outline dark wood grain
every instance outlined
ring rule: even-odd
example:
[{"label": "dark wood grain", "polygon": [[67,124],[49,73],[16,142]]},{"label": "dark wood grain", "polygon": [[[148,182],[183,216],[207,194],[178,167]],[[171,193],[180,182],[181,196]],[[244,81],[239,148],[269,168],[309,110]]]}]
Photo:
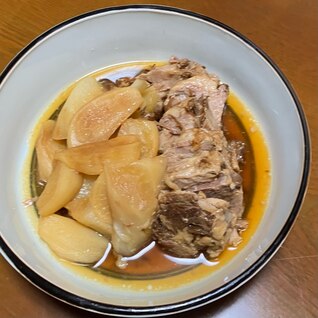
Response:
[{"label": "dark wood grain", "polygon": [[[227,24],[248,37],[264,50],[278,65],[290,81],[301,101],[309,124],[312,144],[312,156],[311,177],[306,197],[298,218],[290,234],[280,250],[264,269],[247,284],[223,299],[192,312],[176,315],[174,317],[258,317],[262,318],[275,317],[301,317],[305,318],[318,317],[318,135],[318,2],[314,0],[265,0],[257,1],[251,0],[237,1],[233,0],[213,1],[173,1],[156,1],[152,3],[175,6],[201,13]],[[27,44],[45,30],[66,19],[84,12],[108,6],[128,4],[136,1],[62,0],[0,0],[0,70]],[[4,259],[0,256],[0,317],[53,318],[99,317],[64,304],[43,293],[19,275]],[[139,1],[139,3],[149,3],[149,1]]]}]

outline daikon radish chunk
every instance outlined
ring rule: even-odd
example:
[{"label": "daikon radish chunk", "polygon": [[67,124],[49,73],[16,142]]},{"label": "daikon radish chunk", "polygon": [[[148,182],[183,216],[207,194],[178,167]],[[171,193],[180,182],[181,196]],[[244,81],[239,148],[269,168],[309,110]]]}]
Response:
[{"label": "daikon radish chunk", "polygon": [[131,84],[130,88],[131,87],[138,89],[142,95],[144,94],[146,90],[150,85],[147,81],[139,79],[137,79]]},{"label": "daikon radish chunk", "polygon": [[83,175],[83,181],[82,185],[80,189],[76,195],[73,200],[77,199],[78,198],[85,198],[89,196],[92,188],[97,178],[97,176],[95,175]]},{"label": "daikon radish chunk", "polygon": [[141,79],[137,79],[131,84],[133,85],[129,86],[135,88],[139,90],[142,96],[144,101],[142,105],[139,110],[134,113],[132,117],[134,118],[138,118],[154,114],[156,106],[160,99],[160,97],[156,89],[146,81]]},{"label": "daikon radish chunk", "polygon": [[66,205],[70,201],[73,199],[80,189],[83,182],[83,178],[81,174],[65,165],[63,162],[57,161],[43,191],[36,202],[36,204],[38,211],[41,216],[47,216],[56,212]]},{"label": "daikon radish chunk", "polygon": [[47,181],[51,173],[52,173],[54,156],[57,151],[62,150],[66,148],[65,141],[58,141],[53,139],[52,136],[55,125],[55,121],[51,120],[46,120],[48,121],[43,122],[36,144],[35,148],[37,157],[37,167],[40,180]]},{"label": "daikon radish chunk", "polygon": [[147,114],[150,114],[154,112],[157,104],[160,99],[159,95],[157,91],[153,86],[148,86],[143,93],[144,102],[142,111]]},{"label": "daikon radish chunk", "polygon": [[76,198],[70,202],[65,206],[68,210],[71,216],[76,220],[84,225],[93,229],[109,238],[111,237],[112,229],[112,218],[107,196],[106,182],[104,173],[102,173],[96,180],[93,185],[90,192],[86,197]]},{"label": "daikon radish chunk", "polygon": [[[108,198],[107,193],[107,185],[104,171],[102,172],[97,179],[94,184],[88,198],[94,214],[98,220],[103,223],[105,229],[101,233],[106,235],[107,237],[111,237],[112,231],[112,216]],[[119,165],[115,161],[112,165]]]},{"label": "daikon radish chunk", "polygon": [[134,119],[130,118],[125,121],[119,129],[118,136],[125,135],[135,135],[139,137],[142,144],[141,153],[141,157],[153,157],[158,154],[159,140],[159,135],[157,126],[155,122],[143,119]]},{"label": "daikon radish chunk", "polygon": [[127,88],[116,89],[105,93],[88,103],[77,112],[73,118],[68,133],[68,138],[67,143],[69,147],[73,147],[85,144],[109,139],[109,138],[124,121],[142,105],[143,99],[139,91],[134,88],[127,87]]},{"label": "daikon radish chunk", "polygon": [[49,216],[40,218],[38,226],[38,231],[42,240],[46,242],[52,251],[61,258],[72,262],[88,264],[94,263],[101,259],[109,243],[107,239],[93,230],[82,225],[76,221],[69,218],[55,214]]},{"label": "daikon radish chunk", "polygon": [[111,215],[106,213],[102,210],[97,210],[93,209],[88,197],[83,197],[81,198],[77,198],[68,203],[65,207],[68,211],[71,217],[80,223],[98,232],[106,237],[110,238],[112,230],[111,219],[110,217],[110,222],[108,216]]},{"label": "daikon radish chunk", "polygon": [[105,175],[107,186],[107,194],[112,213],[113,228],[112,237],[112,244],[114,249],[119,255],[126,256],[131,256],[147,244],[151,236],[151,230],[150,228],[152,217],[157,206],[157,196],[164,173],[166,165],[166,159],[160,156],[152,158],[145,158],[130,164],[123,167],[111,167],[111,165],[105,165]]},{"label": "daikon radish chunk", "polygon": [[104,165],[107,160],[122,165],[138,160],[141,154],[141,142],[137,136],[128,135],[114,138],[109,140],[86,144],[79,146],[66,149],[60,152],[56,153],[56,159],[57,159],[63,162],[71,168],[88,175],[99,175],[103,170]]},{"label": "daikon radish chunk", "polygon": [[71,122],[74,115],[79,109],[92,100],[99,96],[105,92],[102,85],[96,81],[96,79],[89,77],[85,77],[79,81],[73,89],[62,108],[60,112],[58,117],[56,126],[54,130],[53,137],[55,139],[67,139],[69,127]]}]

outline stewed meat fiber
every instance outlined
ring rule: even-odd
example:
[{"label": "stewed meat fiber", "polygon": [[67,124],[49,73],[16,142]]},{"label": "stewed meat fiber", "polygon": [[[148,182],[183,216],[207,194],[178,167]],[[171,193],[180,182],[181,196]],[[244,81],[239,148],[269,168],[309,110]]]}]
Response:
[{"label": "stewed meat fiber", "polygon": [[204,67],[194,62],[184,59],[171,58],[168,64],[163,66],[157,66],[139,75],[139,78],[146,80],[156,88],[160,97],[155,113],[159,120],[160,134],[160,152],[167,158],[168,164],[163,186],[158,198],[158,208],[152,224],[153,237],[164,251],[173,256],[187,258],[193,258],[198,256],[202,253],[210,259],[216,257],[229,245],[237,245],[241,240],[240,232],[246,228],[247,222],[241,219],[244,210],[243,201],[242,180],[240,174],[239,160],[242,156],[243,145],[239,142],[226,140],[222,128],[222,118],[229,89],[227,85],[220,82],[218,77],[208,73]]}]

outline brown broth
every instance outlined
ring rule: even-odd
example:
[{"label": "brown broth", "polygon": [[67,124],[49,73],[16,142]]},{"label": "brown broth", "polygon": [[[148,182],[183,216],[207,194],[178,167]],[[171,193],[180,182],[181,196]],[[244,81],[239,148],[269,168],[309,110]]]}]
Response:
[{"label": "brown broth", "polygon": [[[263,201],[267,199],[267,195],[269,188],[270,179],[268,174],[262,187],[257,186],[258,180],[257,175],[263,175],[264,170],[269,172],[269,160],[266,146],[263,138],[259,130],[254,135],[256,123],[253,120],[243,104],[231,93],[228,99],[228,103],[223,118],[224,132],[227,139],[232,140],[240,141],[244,143],[244,159],[241,165],[242,172],[245,207],[244,217],[248,219],[250,223],[250,227],[243,235],[243,241],[238,248],[225,250],[216,261],[215,264],[221,265],[230,260],[246,243],[253,234],[262,216],[265,207]],[[186,265],[181,265],[176,262],[167,259],[164,253],[155,245],[151,250],[136,260],[128,261],[126,268],[121,269],[116,266],[116,259],[111,252],[105,261],[97,269],[93,268],[92,269],[107,276],[125,279],[152,279],[179,274],[198,266],[198,264]],[[141,68],[151,64],[148,63],[121,65],[105,69],[89,75],[100,79],[105,76],[118,77],[123,73],[127,76],[131,70],[130,76],[134,76]],[[51,106],[46,114],[39,123],[33,139],[33,145],[38,134],[39,128],[41,123],[48,118],[56,118],[58,109],[62,106],[72,88],[70,86]],[[38,181],[36,175],[36,158],[33,151],[31,163],[31,195],[34,197],[40,194],[42,187],[38,185]],[[264,162],[260,165],[256,163],[255,157],[262,157]],[[264,161],[264,154],[267,155],[267,160]],[[256,149],[255,144],[261,145]],[[253,134],[249,133],[253,127]],[[202,270],[200,276],[206,270]]]},{"label": "brown broth", "polygon": [[244,194],[245,214],[248,214],[249,207],[253,194],[253,190],[255,182],[255,162],[254,155],[249,136],[243,124],[233,110],[234,106],[228,104],[225,110],[223,118],[223,127],[225,136],[229,141],[233,140],[243,142],[244,146],[243,155],[243,160],[241,164],[240,164],[242,180],[242,185]]}]

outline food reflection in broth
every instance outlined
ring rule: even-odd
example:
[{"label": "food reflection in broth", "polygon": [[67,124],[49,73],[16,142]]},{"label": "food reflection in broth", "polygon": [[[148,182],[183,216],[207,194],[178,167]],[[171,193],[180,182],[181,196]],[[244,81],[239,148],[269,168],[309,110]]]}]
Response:
[{"label": "food reflection in broth", "polygon": [[[123,230],[124,235],[132,237],[136,234],[139,238],[129,246],[120,243],[120,236],[114,240],[115,247],[126,255],[122,258],[111,251],[97,269],[94,265],[105,251],[98,252],[95,260],[87,264],[99,272],[116,277],[136,278],[159,277],[180,273],[198,265],[194,259],[193,264],[185,265],[176,258],[168,258],[166,253],[153,241],[150,250],[134,260],[132,256],[145,246],[151,243],[151,233],[140,230],[145,222],[150,224],[152,215],[155,209],[159,186],[163,178],[166,163],[158,158],[158,148],[152,149],[158,137],[152,137],[158,133],[152,125],[153,121],[149,121],[151,127],[141,128],[133,122],[137,120],[149,120],[139,114],[142,106],[147,113],[157,100],[157,96],[148,96],[149,102],[147,111],[141,99],[125,114],[125,102],[131,103],[131,99],[147,96],[144,91],[152,92],[148,86],[142,87],[143,83],[139,83],[135,89],[141,94],[134,96],[125,88],[128,97],[121,98],[120,102],[116,102],[116,93],[110,102],[103,102],[101,97],[104,93],[90,81],[88,91],[93,86],[93,99],[98,101],[90,107],[80,106],[74,112],[73,117],[69,113],[63,123],[53,132],[42,130],[39,136],[44,135],[46,139],[50,139],[50,161],[52,165],[53,158],[58,160],[63,175],[70,179],[63,184],[69,184],[72,179],[72,186],[61,190],[63,199],[59,204],[53,203],[48,198],[56,195],[56,188],[43,197],[43,180],[47,181],[50,174],[54,168],[42,167],[35,154],[33,156],[31,172],[31,185],[33,197],[39,196],[43,203],[36,204],[41,219],[59,215],[65,218],[75,218],[83,228],[103,233],[106,240],[104,248],[111,239],[112,210],[118,211],[116,217],[120,220],[124,217],[122,209],[131,208],[124,203],[119,204],[114,198],[110,203],[103,191],[113,183],[118,194],[123,184],[129,183],[131,177],[119,178],[118,172],[134,176],[136,169],[148,179],[157,171],[156,184],[146,183],[136,191],[142,193],[147,189],[149,197],[144,203],[144,214],[148,215],[148,220],[141,219],[139,228]],[[263,211],[269,183],[269,164],[267,159],[259,166],[255,158],[266,154],[266,147],[261,134],[255,127],[255,123],[246,109],[231,92],[223,116],[223,128],[226,139],[240,141],[244,146],[244,159],[240,164],[245,208],[243,218],[249,220],[249,226],[242,234],[243,242],[234,249],[227,249],[208,265],[224,264],[244,246],[260,221]],[[83,132],[81,127],[89,125],[88,116],[101,106],[105,108],[101,113],[112,111],[111,105],[123,105],[122,115],[118,117],[107,114],[100,125],[112,121],[109,130],[100,134],[95,134],[87,130]],[[87,78],[107,78],[114,82],[124,74],[127,78],[135,76],[143,67],[149,68],[148,62],[134,65],[121,65],[92,74]],[[110,136],[111,139],[123,137],[123,141],[115,142],[116,150],[122,148],[126,165],[144,157],[139,166],[126,169],[121,168],[119,163],[123,155],[117,155],[117,151],[110,152],[106,141]],[[59,109],[51,115],[54,120],[59,117],[59,110],[64,109],[66,103],[79,105],[75,97],[74,100],[59,100],[51,107]],[[103,201],[107,212],[102,225],[98,224],[101,218],[92,210]],[[257,187],[258,176],[267,173],[266,193],[261,193]],[[59,256],[58,250],[53,248],[50,242],[55,240],[54,236],[46,226],[42,237]],[[112,169],[105,178],[104,165],[98,168],[100,156],[105,161],[113,161]],[[137,187],[144,182],[139,177],[131,182],[133,187]],[[95,185],[96,200],[86,197]],[[71,207],[83,211],[81,216],[76,216]],[[67,238],[67,228],[61,228],[57,229]],[[102,181],[96,186],[97,175],[102,175]],[[70,123],[75,115],[79,118],[78,123]],[[139,135],[139,140],[143,138],[141,143],[131,136]],[[130,196],[133,190],[126,189],[126,195]],[[102,86],[110,85],[114,88],[107,79]],[[93,143],[98,143],[96,148],[89,148]],[[72,133],[64,129],[68,124]],[[82,250],[76,250],[73,254],[80,254]],[[76,261],[72,255],[69,261]],[[132,208],[132,218],[136,209]],[[257,139],[258,147],[253,146]],[[55,180],[61,180],[60,175]],[[117,200],[124,198],[120,195]],[[53,167],[58,166],[55,161]],[[84,105],[88,105],[86,99]],[[48,126],[53,124],[43,124]]]}]

